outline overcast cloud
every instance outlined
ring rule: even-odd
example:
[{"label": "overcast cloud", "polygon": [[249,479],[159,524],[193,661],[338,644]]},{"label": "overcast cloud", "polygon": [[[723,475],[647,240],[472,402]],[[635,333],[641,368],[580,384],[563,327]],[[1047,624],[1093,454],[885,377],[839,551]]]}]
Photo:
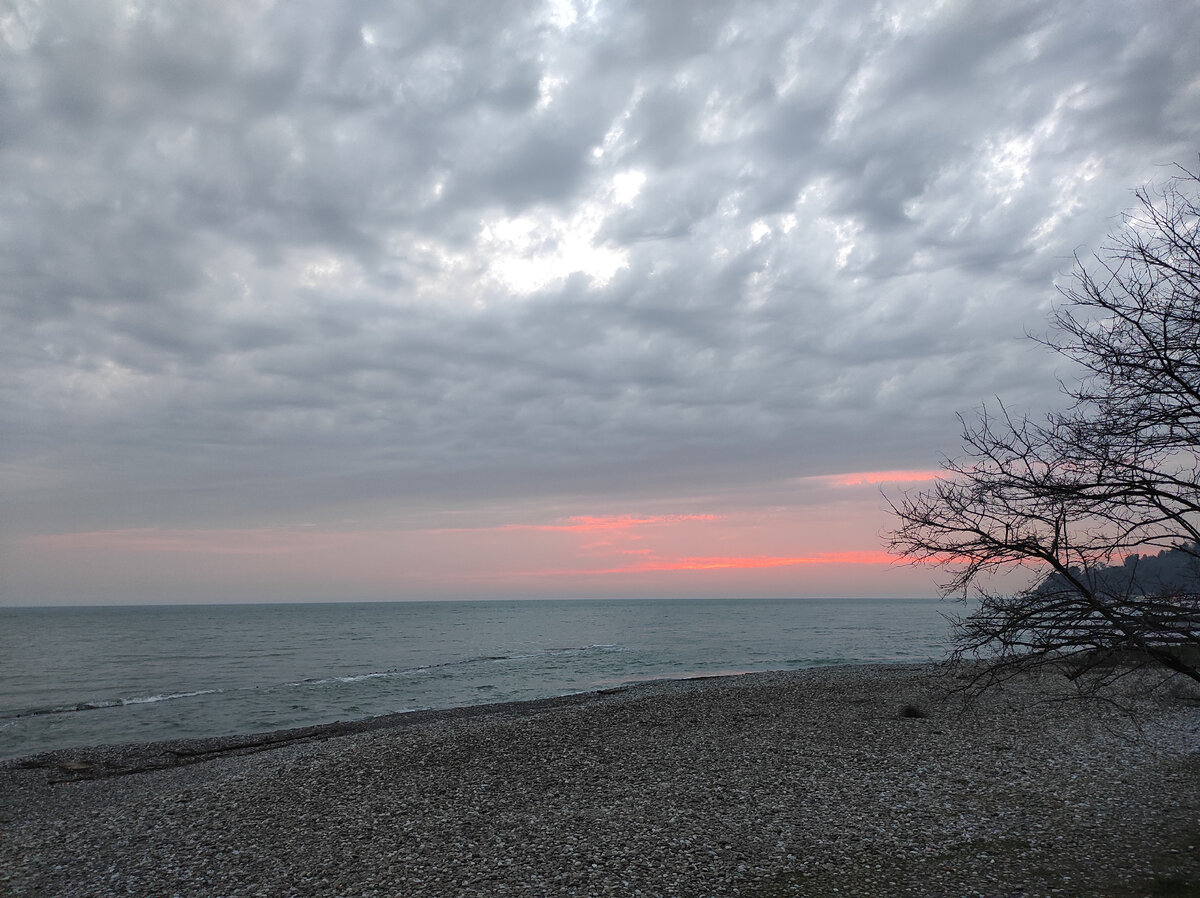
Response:
[{"label": "overcast cloud", "polygon": [[1191,2],[572,3],[24,2],[0,3],[0,473],[5,509],[0,553],[28,591],[40,581],[21,547],[52,534],[138,528],[337,527],[369,507],[368,526],[484,507],[497,523],[535,500],[574,514],[602,498],[632,514],[652,504],[690,514],[769,502],[773,484],[858,471],[928,468],[957,446],[955,414],[997,394],[1020,408],[1053,405],[1061,364],[1022,336],[1040,328],[1074,252],[1098,248],[1139,186],[1200,151],[1200,10]]}]

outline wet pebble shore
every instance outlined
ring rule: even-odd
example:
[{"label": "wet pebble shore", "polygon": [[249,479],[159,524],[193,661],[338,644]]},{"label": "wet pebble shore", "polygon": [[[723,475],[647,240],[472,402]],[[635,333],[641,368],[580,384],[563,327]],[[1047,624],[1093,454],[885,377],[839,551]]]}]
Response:
[{"label": "wet pebble shore", "polygon": [[1073,700],[1061,679],[1020,678],[968,705],[953,691],[963,676],[939,666],[921,665],[830,668],[649,684],[600,694],[498,707],[409,715],[269,737],[90,749],[0,763],[0,893],[16,896],[476,896],[973,895],[996,896],[1147,894],[1160,883],[1200,882],[1200,707],[1194,691],[1128,679],[1119,705]]}]

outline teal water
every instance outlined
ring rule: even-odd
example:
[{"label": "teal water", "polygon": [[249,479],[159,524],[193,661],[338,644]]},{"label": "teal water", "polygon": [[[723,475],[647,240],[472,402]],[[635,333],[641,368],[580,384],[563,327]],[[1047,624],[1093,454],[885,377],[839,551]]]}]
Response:
[{"label": "teal water", "polygon": [[0,759],[83,745],[246,733],[360,718],[399,711],[540,698],[652,679],[851,663],[929,660],[945,656],[949,630],[938,600],[890,599],[774,600],[625,600],[457,602],[0,609]]}]

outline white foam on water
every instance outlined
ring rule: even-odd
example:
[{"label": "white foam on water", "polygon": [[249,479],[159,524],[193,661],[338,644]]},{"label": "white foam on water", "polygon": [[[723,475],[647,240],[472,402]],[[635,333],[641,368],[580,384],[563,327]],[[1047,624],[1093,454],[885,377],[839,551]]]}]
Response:
[{"label": "white foam on water", "polygon": [[207,695],[224,693],[224,689],[207,689],[187,692],[168,693],[149,696],[120,699],[117,703],[122,706],[127,705],[148,704]]}]

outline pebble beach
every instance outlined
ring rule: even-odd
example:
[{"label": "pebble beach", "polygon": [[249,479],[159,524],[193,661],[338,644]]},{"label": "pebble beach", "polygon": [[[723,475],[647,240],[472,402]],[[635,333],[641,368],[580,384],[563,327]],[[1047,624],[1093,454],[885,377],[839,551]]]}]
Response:
[{"label": "pebble beach", "polygon": [[1078,698],[1062,677],[1023,675],[968,701],[963,671],[938,664],[824,668],[645,684],[536,702],[406,714],[276,734],[62,751],[0,763],[0,894],[15,896],[725,896],[924,895],[928,896],[1187,895],[1200,888],[1200,701],[1194,689],[1133,676],[1101,701]]}]

